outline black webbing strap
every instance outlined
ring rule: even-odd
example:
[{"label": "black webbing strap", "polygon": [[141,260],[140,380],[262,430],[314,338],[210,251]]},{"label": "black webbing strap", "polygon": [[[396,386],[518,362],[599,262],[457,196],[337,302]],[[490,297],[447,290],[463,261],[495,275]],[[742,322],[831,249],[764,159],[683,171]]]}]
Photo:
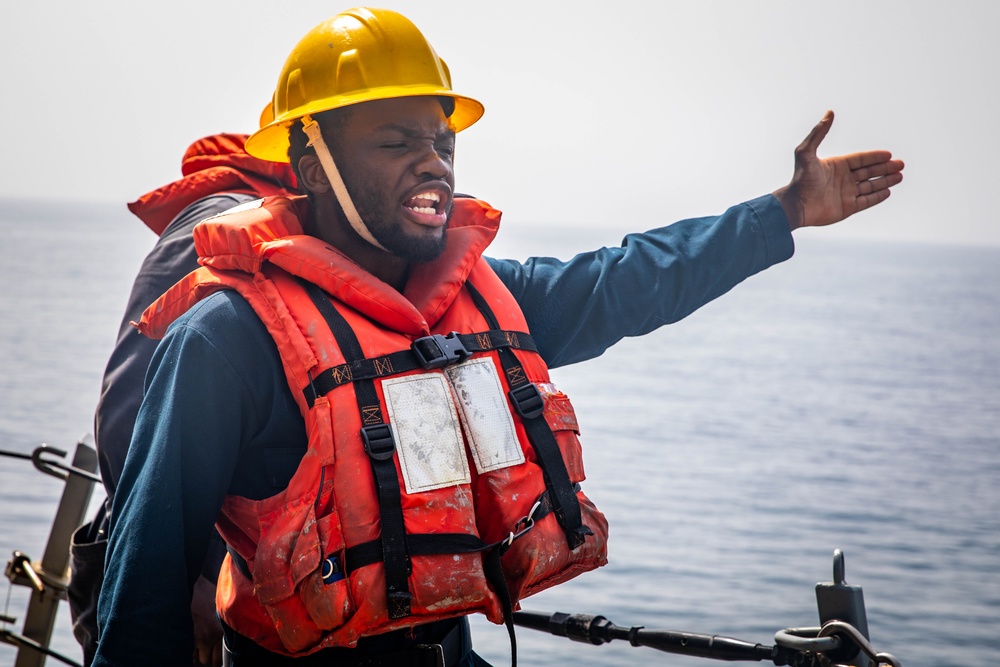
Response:
[{"label": "black webbing strap", "polygon": [[[409,556],[481,552],[493,547],[474,535],[462,533],[446,533],[444,534],[410,534],[407,538]],[[382,561],[382,548],[380,538],[346,548],[344,558],[344,574],[347,575],[361,568]],[[546,490],[538,500],[538,505],[531,514],[531,519],[537,522],[553,511],[551,495]],[[240,572],[249,580],[253,579],[249,566],[245,559],[227,544],[227,550]],[[580,484],[573,484],[574,493],[580,490]]]},{"label": "black webbing strap", "polygon": [[[408,588],[409,560],[398,478],[393,457],[395,443],[390,426],[384,420],[376,388],[372,378],[355,380],[354,387],[362,422],[361,436],[370,461],[379,499],[381,556],[385,570],[388,614],[392,620],[409,616],[411,596]],[[300,281],[331,330],[344,357],[348,362],[364,360],[364,353],[353,330],[322,289],[306,281]]]},{"label": "black webbing strap", "polygon": [[[226,667],[250,665],[267,667],[292,665],[306,667],[448,667],[471,663],[471,643],[468,638],[467,622],[453,618],[449,629],[431,643],[421,643],[410,647],[389,649],[376,653],[364,649],[340,647],[330,647],[314,653],[290,658],[271,652],[226,626],[222,663]],[[391,646],[406,645],[402,642],[392,641]],[[424,626],[425,635],[431,632]]]},{"label": "black webbing strap", "polygon": [[[488,544],[473,535],[463,534],[417,534],[408,536],[408,544],[411,555],[427,555],[483,552],[483,571],[486,579],[500,600],[505,625],[508,632],[511,649],[512,667],[516,667],[517,661],[516,637],[513,622],[513,603],[502,566],[501,558],[512,543],[506,539],[494,544]],[[345,553],[345,565],[348,576],[353,570],[378,561],[380,557],[378,540],[375,540],[348,548]],[[536,520],[542,517],[536,509],[535,516]]]},{"label": "black webbing strap", "polygon": [[513,621],[513,603],[502,566],[501,559],[506,550],[505,545],[509,546],[508,542],[501,542],[485,554],[483,565],[486,578],[493,588],[501,603],[505,625],[507,629],[511,648],[511,661],[512,667],[517,667],[517,653],[516,636]]},{"label": "black webbing strap", "polygon": [[[467,553],[485,551],[493,546],[484,542],[474,535],[462,533],[438,533],[436,534],[409,534],[407,538],[408,553],[412,556]],[[358,569],[380,561],[381,557],[380,541],[376,539],[347,548],[345,552],[345,573],[349,574]],[[538,499],[537,505],[526,519],[536,522],[554,511],[550,493],[546,490]],[[580,490],[580,484],[573,484],[574,493]],[[233,553],[235,559],[238,554]]]},{"label": "black webbing strap", "polygon": [[[536,452],[557,519],[563,530],[571,550],[582,545],[586,537],[593,534],[590,528],[583,524],[579,503],[554,435],[543,416],[544,401],[537,387],[528,380],[520,362],[508,346],[498,349],[500,360],[510,386],[509,397],[521,417],[530,441]],[[486,300],[471,283],[467,282],[466,286],[475,304],[491,329],[499,329],[499,323]]]},{"label": "black webbing strap", "polygon": [[[475,535],[460,533],[444,533],[440,534],[411,534],[406,537],[409,556],[419,556],[445,554],[476,553],[488,550],[492,545],[485,543]],[[380,541],[376,539],[347,548],[344,555],[345,565],[345,573],[349,575],[358,569],[380,561],[382,557]]]},{"label": "black webbing strap", "polygon": [[[414,534],[407,537],[407,545],[411,556],[484,552],[483,559],[484,576],[500,600],[511,649],[512,667],[517,666],[517,650],[515,629],[513,623],[513,603],[502,566],[501,558],[513,541],[530,530],[534,523],[553,511],[551,495],[547,490],[539,498],[529,515],[520,521],[515,528],[520,530],[517,534],[511,533],[511,537],[492,544],[486,543],[476,536],[463,533],[437,534]],[[377,539],[347,548],[344,555],[344,574],[350,576],[351,572],[382,560],[383,550],[381,540]],[[252,582],[252,577],[248,564],[233,548],[227,545],[227,549],[238,570]],[[579,484],[573,484],[574,492],[579,491]]]},{"label": "black webbing strap", "polygon": [[451,333],[447,335],[437,334],[423,337],[413,341],[411,348],[377,357],[354,359],[322,371],[302,391],[311,407],[317,396],[323,396],[340,385],[367,379],[374,379],[422,368],[429,369],[441,368],[450,364],[462,361],[475,353],[507,347],[532,351],[538,351],[533,340],[527,333],[495,329],[483,332],[467,334]]}]

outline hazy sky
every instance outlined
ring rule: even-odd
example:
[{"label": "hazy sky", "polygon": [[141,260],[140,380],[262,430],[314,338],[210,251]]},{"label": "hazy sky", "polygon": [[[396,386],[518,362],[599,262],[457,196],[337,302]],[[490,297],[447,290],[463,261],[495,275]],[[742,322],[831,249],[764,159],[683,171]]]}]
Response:
[{"label": "hazy sky", "polygon": [[[998,187],[1000,38],[1000,3],[898,1],[821,3],[800,1],[492,2],[410,0],[382,4],[410,15],[450,66],[456,90],[482,100],[487,115],[458,139],[457,187],[501,207],[507,220],[558,225],[612,225],[625,231],[647,228],[685,217],[718,213],[731,204],[774,190],[790,177],[793,148],[829,107],[838,117],[821,154],[887,147],[907,162],[906,179],[884,206],[825,233],[839,236],[1000,245],[1000,226],[991,200]],[[179,176],[180,157],[191,140],[218,131],[253,131],[287,53],[310,27],[349,5],[317,1],[177,0],[162,3],[58,0],[45,3],[7,2],[0,25],[1,133],[0,196],[126,202]]]}]

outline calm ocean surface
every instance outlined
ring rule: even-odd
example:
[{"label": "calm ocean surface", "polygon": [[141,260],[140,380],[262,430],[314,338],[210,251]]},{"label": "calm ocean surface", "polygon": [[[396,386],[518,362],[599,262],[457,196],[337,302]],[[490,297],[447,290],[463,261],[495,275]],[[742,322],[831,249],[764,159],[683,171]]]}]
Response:
[{"label": "calm ocean surface", "polygon": [[[847,242],[819,232],[799,236],[796,258],[753,278],[683,322],[619,345],[597,360],[555,372],[555,380],[573,397],[584,433],[589,494],[612,521],[610,566],[524,602],[525,609],[603,614],[619,625],[724,634],[769,645],[780,628],[817,624],[814,583],[830,580],[832,549],[845,549],[848,583],[863,585],[873,644],[896,655],[908,667],[995,665],[1000,648],[1000,248],[945,247]],[[0,448],[28,452],[41,442],[68,449],[90,429],[100,378],[135,271],[154,237],[121,207],[66,207],[0,200],[0,232],[7,248],[0,272],[5,288],[0,295]],[[0,457],[0,556],[18,548],[37,559],[41,555],[62,486],[24,462]],[[521,665],[709,665],[710,661],[664,654],[618,642],[594,648],[522,629],[518,635]],[[572,239],[511,226],[499,238],[494,256],[567,253],[621,240],[619,232],[574,231]],[[477,648],[496,665],[510,664],[505,630],[475,621]],[[63,606],[53,647],[78,657]],[[1,593],[10,614],[23,618],[26,598],[22,589]],[[13,664],[14,649],[0,645],[0,665]]]}]

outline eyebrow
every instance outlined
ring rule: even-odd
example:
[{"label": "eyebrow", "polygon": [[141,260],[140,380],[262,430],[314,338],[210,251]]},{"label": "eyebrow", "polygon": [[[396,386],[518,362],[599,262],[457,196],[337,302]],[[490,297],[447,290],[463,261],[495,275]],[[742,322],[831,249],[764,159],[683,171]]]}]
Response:
[{"label": "eyebrow", "polygon": [[[403,125],[396,123],[387,123],[374,128],[373,132],[388,131],[396,131],[410,138],[420,138],[427,135],[423,130],[410,126]],[[434,135],[434,140],[447,139],[453,139],[456,135],[455,131],[446,126]]]}]

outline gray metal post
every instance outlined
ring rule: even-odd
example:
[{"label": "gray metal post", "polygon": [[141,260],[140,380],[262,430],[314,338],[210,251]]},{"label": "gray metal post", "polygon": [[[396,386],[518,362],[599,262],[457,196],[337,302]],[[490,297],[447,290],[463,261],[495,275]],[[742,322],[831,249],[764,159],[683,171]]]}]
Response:
[{"label": "gray metal post", "polygon": [[[73,532],[83,524],[95,482],[77,475],[70,474],[67,478],[42,560],[31,565],[45,584],[43,592],[33,590],[25,618],[22,634],[44,646],[49,646],[60,599],[65,599],[69,577],[70,543]],[[97,456],[89,434],[78,442],[71,466],[93,473],[97,468]],[[14,667],[44,667],[45,656],[35,651],[20,650]]]}]

